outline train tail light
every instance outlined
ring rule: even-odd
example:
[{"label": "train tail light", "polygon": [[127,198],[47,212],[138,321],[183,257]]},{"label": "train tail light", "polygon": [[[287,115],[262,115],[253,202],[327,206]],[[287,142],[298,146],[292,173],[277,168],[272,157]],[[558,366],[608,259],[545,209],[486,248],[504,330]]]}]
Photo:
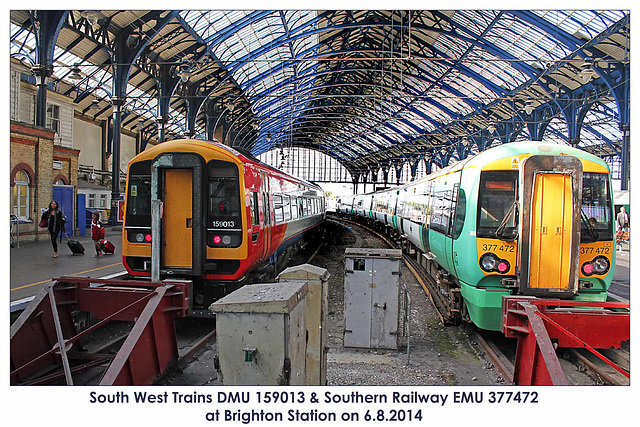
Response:
[{"label": "train tail light", "polygon": [[213,241],[215,244],[219,244],[221,241],[222,240],[220,236],[217,235],[213,237]]},{"label": "train tail light", "polygon": [[502,274],[506,273],[509,269],[509,263],[506,261],[501,260],[498,264],[497,267],[498,272],[499,272]]},{"label": "train tail light", "polygon": [[607,258],[602,256],[598,256],[593,260],[589,262],[584,263],[581,268],[582,273],[586,276],[589,276],[595,274],[601,275],[605,274],[609,271],[610,267],[610,263]]},{"label": "train tail light", "polygon": [[481,256],[479,261],[481,269],[487,272],[494,272],[496,271],[501,274],[506,274],[510,269],[510,265],[508,261],[501,259],[496,255],[492,253],[486,253]]},{"label": "train tail light", "polygon": [[152,238],[151,234],[147,234],[144,236],[144,240],[147,242],[151,242]]}]

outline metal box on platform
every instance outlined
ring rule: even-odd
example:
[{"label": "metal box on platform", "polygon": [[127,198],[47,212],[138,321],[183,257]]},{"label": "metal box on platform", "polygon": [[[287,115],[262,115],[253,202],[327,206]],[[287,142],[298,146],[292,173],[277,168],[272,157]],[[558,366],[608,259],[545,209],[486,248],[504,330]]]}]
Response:
[{"label": "metal box on platform", "polygon": [[345,253],[345,272],[344,287],[345,291],[344,314],[344,347],[351,347],[398,349],[400,287],[400,269],[402,254],[401,250],[389,249],[359,248],[346,248]]},{"label": "metal box on platform", "polygon": [[209,309],[216,313],[219,383],[225,385],[304,385],[306,381],[305,363],[306,347],[305,308],[304,300],[308,292],[307,281],[292,281],[280,283],[247,285],[237,290],[212,304]]},{"label": "metal box on platform", "polygon": [[296,280],[303,280],[308,282],[308,293],[305,299],[305,317],[306,329],[308,333],[306,363],[307,385],[326,385],[327,342],[327,304],[329,272],[325,269],[308,264],[304,264],[287,268],[279,274],[277,280],[280,282]]}]

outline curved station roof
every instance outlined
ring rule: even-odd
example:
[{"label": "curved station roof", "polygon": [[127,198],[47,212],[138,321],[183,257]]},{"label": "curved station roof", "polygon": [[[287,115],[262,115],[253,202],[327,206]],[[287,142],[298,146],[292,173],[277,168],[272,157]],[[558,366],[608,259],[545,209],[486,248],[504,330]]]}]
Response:
[{"label": "curved station roof", "polygon": [[[615,157],[621,154],[624,133],[629,124],[629,11],[498,11],[494,10],[416,11],[191,11],[58,11],[59,30],[55,37],[51,78],[58,91],[73,98],[80,113],[101,120],[109,116],[114,98],[124,98],[124,128],[141,130],[156,139],[160,122],[166,126],[167,139],[186,135],[206,139],[207,129],[223,122],[231,133],[226,143],[260,154],[276,147],[300,146],[315,149],[335,157],[351,171],[375,170],[421,159],[444,167],[452,159],[460,159],[494,144],[524,139],[549,139],[581,148],[603,157]],[[42,11],[11,11],[11,56],[34,68],[39,62],[34,28]]]}]

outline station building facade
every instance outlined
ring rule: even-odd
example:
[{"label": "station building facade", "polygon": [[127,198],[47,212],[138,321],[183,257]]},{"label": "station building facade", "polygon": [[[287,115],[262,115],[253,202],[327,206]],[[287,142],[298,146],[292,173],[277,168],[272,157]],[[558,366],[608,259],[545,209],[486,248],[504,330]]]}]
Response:
[{"label": "station building facade", "polygon": [[[67,234],[76,234],[83,225],[77,223],[76,214],[81,209],[106,207],[102,211],[103,215],[109,215],[111,179],[111,163],[108,120],[94,120],[90,115],[76,110],[72,98],[59,93],[56,83],[50,84],[47,96],[47,127],[35,127],[36,87],[30,69],[15,59],[10,60],[10,159],[9,163],[10,201],[10,214],[16,215],[20,221],[19,229],[21,242],[49,238],[45,229],[39,229],[38,224],[42,210],[48,206],[50,201],[61,195],[69,198],[67,211],[72,210],[73,218],[67,218]],[[121,177],[124,181],[127,163],[137,154],[137,134],[123,130],[121,141]],[[85,206],[77,206],[77,196],[84,193]]]}]

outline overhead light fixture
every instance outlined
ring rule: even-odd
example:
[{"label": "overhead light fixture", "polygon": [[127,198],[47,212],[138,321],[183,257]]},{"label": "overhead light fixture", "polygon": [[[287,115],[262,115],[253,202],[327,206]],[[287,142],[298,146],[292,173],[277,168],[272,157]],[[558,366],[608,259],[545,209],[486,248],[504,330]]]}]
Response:
[{"label": "overhead light fixture", "polygon": [[230,101],[225,104],[225,108],[230,112],[234,112],[233,111],[235,107],[235,103],[231,101]]},{"label": "overhead light fixture", "polygon": [[181,82],[184,83],[188,82],[191,76],[191,65],[187,62],[185,61],[180,64],[177,72],[177,76],[180,77]]},{"label": "overhead light fixture", "polygon": [[492,123],[491,122],[487,128],[487,131],[491,134],[495,132],[496,130],[496,126]]},{"label": "overhead light fixture", "polygon": [[527,101],[525,103],[524,110],[526,114],[530,114],[535,110],[535,106],[533,104],[533,100],[529,99],[527,99]]},{"label": "overhead light fixture", "polygon": [[91,102],[90,108],[91,110],[96,111],[100,109],[100,104],[99,100],[95,99]]},{"label": "overhead light fixture", "polygon": [[80,73],[81,70],[80,69],[78,65],[79,64],[74,64],[74,66],[70,68],[70,73],[67,77],[71,80],[80,80],[82,79],[82,75]]},{"label": "overhead light fixture", "polygon": [[269,132],[266,137],[266,141],[269,143],[271,142],[272,138]]},{"label": "overhead light fixture", "polygon": [[80,15],[84,17],[88,20],[92,27],[96,28],[95,27],[99,19],[103,17],[102,13],[98,11],[92,10],[87,10],[80,12]]},{"label": "overhead light fixture", "polygon": [[588,83],[594,76],[596,74],[594,69],[593,68],[593,59],[591,58],[586,58],[584,63],[581,66],[581,70],[580,75],[581,79],[584,84]]}]

